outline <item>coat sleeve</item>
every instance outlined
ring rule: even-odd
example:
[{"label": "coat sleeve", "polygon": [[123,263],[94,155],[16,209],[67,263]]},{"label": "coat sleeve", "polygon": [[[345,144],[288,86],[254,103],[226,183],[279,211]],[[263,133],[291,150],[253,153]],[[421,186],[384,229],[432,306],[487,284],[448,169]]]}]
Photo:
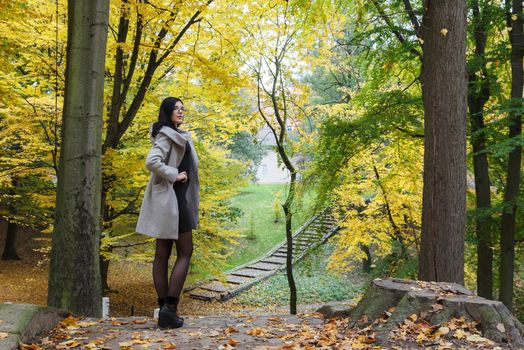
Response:
[{"label": "coat sleeve", "polygon": [[159,133],[155,141],[146,158],[146,168],[150,171],[172,183],[175,182],[178,175],[178,168],[165,164],[167,163],[167,158],[171,145],[171,140],[167,136],[162,133]]}]

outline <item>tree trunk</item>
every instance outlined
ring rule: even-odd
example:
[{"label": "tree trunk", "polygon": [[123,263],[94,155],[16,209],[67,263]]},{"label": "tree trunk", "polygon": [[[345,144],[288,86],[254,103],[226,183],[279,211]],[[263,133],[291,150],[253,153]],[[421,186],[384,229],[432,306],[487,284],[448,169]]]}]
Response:
[{"label": "tree trunk", "polygon": [[20,260],[20,258],[17,254],[16,249],[16,238],[18,225],[14,222],[9,221],[7,228],[7,233],[4,250],[2,256],[2,260]]},{"label": "tree trunk", "polygon": [[[110,209],[107,200],[107,194],[109,191],[111,184],[114,179],[108,176],[104,176],[104,172],[102,169],[102,182],[101,205],[102,228],[102,232],[101,239],[103,234],[109,234],[112,222],[111,223]],[[104,294],[110,290],[108,283],[108,275],[110,260],[105,258],[101,253],[100,255],[100,270],[102,290]],[[107,251],[112,251],[112,246],[110,245],[104,248]],[[100,247],[102,247],[102,241],[100,241]]]},{"label": "tree trunk", "polygon": [[100,263],[99,261],[100,265],[101,285],[102,291],[104,294],[110,291],[110,289],[108,283],[108,276],[110,261],[102,256],[102,254],[100,254],[100,259],[99,257]]},{"label": "tree trunk", "polygon": [[419,278],[428,281],[443,281],[464,283],[464,238],[466,219],[466,122],[467,107],[466,94],[467,89],[465,56],[466,46],[466,0],[446,1],[426,1],[424,3],[423,25],[421,31],[423,47],[422,90],[425,115],[425,144],[421,250],[419,260]]},{"label": "tree trunk", "polygon": [[[357,305],[349,312],[351,319],[348,326],[362,329],[367,326],[376,327],[371,329],[379,344],[387,344],[388,348],[392,346],[392,336],[412,315],[416,315],[418,320],[422,320],[437,328],[445,324],[453,318],[459,319],[463,317],[466,322],[475,321],[480,329],[482,336],[502,344],[510,345],[516,349],[524,346],[524,326],[509,311],[501,302],[486,299],[476,296],[472,292],[457,284],[440,282],[440,283],[394,279],[375,279]],[[421,342],[411,347],[402,346],[402,348],[416,348],[428,345]],[[454,340],[453,329],[447,337]],[[346,310],[337,310],[341,314],[347,314]],[[435,343],[435,339],[428,338],[427,341]]]},{"label": "tree trunk", "polygon": [[[284,214],[285,212],[286,228],[287,251],[286,260],[286,271],[288,283],[290,290],[290,314],[297,314],[297,292],[293,274],[293,247],[292,224],[292,217],[291,206],[294,198],[295,190],[296,177],[296,173],[293,171],[291,174],[290,186],[287,198],[283,206]],[[280,151],[284,153],[284,150]]]},{"label": "tree trunk", "polygon": [[[500,289],[499,298],[511,311],[513,296],[514,265],[515,253],[515,238],[516,204],[519,191],[521,158],[522,150],[522,146],[515,146],[515,148],[510,152],[507,165],[507,174],[504,198],[503,212],[501,218],[501,251],[500,274]],[[512,28],[510,32],[511,54],[511,72],[512,76],[511,95],[511,99],[521,99],[523,92],[523,51],[524,45],[522,11],[522,0],[517,0],[513,1],[513,6],[512,13],[509,13],[510,4],[507,0],[506,5],[508,10],[507,19],[507,27]],[[523,106],[520,100],[514,100],[511,104],[512,108],[510,115],[509,138],[514,139],[518,137],[521,133],[521,113],[519,109]]]},{"label": "tree trunk", "polygon": [[484,13],[479,7],[478,0],[474,0],[472,4],[475,51],[473,58],[468,65],[469,69],[468,76],[469,83],[468,92],[468,101],[471,130],[471,143],[473,151],[473,161],[475,184],[476,213],[477,257],[477,291],[478,295],[489,299],[493,299],[493,268],[492,231],[493,225],[490,212],[491,204],[490,181],[487,154],[485,153],[486,145],[486,137],[484,129],[484,107],[490,96],[489,81],[487,77],[487,71],[485,57],[485,52],[487,36],[487,21]]},{"label": "tree trunk", "polygon": [[371,272],[372,260],[371,254],[370,251],[369,246],[365,244],[359,243],[359,248],[364,252],[366,257],[361,259],[362,263],[362,267],[363,271],[367,273]]},{"label": "tree trunk", "polygon": [[101,143],[105,63],[109,10],[109,0],[68,0],[68,37],[66,71],[66,80],[61,148],[55,217],[55,228],[53,234],[48,296],[48,305],[69,310],[77,314],[100,318],[102,309],[102,296],[99,260],[101,179]]},{"label": "tree trunk", "polygon": [[[20,259],[16,251],[16,239],[18,227],[17,223],[12,221],[8,219],[8,223],[4,251],[2,255],[2,260],[18,260]],[[10,195],[13,196],[16,194],[16,190],[18,183],[18,179],[16,176],[11,179],[12,188],[10,191]],[[16,215],[16,206],[12,198],[9,208],[10,214],[14,216]]]}]

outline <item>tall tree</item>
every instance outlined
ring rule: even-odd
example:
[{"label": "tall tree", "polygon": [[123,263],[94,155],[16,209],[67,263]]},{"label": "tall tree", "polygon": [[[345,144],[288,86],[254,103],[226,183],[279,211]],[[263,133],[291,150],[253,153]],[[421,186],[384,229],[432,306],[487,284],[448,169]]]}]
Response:
[{"label": "tall tree", "polygon": [[[507,163],[507,173],[503,209],[501,220],[501,250],[500,273],[500,289],[499,298],[510,310],[512,309],[515,256],[515,244],[517,200],[520,185],[522,148],[521,143],[517,142],[509,155]],[[511,46],[511,106],[509,118],[509,138],[516,140],[520,137],[522,126],[521,118],[524,77],[523,76],[523,58],[524,46],[523,23],[523,7],[522,0],[515,0],[511,2],[506,0],[507,22]]]},{"label": "tall tree", "polygon": [[[254,74],[256,81],[256,94],[257,112],[270,130],[276,144],[275,148],[290,176],[289,187],[282,207],[285,217],[285,231],[287,248],[286,257],[286,274],[290,291],[289,306],[291,315],[297,313],[297,291],[293,273],[293,241],[292,222],[298,190],[297,176],[300,170],[293,157],[296,153],[297,138],[307,139],[307,136],[299,131],[304,118],[304,108],[308,96],[304,88],[295,77],[293,69],[298,66],[296,58],[305,56],[305,52],[312,49],[313,38],[323,29],[322,23],[315,25],[312,14],[323,9],[316,8],[314,3],[307,5],[302,4],[298,2],[287,2],[273,6],[260,4],[257,10],[261,15],[254,17],[267,26],[255,26],[243,28],[251,38],[249,55],[246,61]],[[292,135],[292,128],[300,135]],[[258,32],[254,32],[253,28],[257,28]]]},{"label": "tall tree", "polygon": [[[289,148],[289,137],[287,128],[293,117],[290,110],[291,103],[290,99],[289,88],[284,82],[285,76],[283,65],[289,50],[289,44],[293,41],[297,30],[289,32],[284,31],[283,37],[277,37],[273,55],[260,57],[258,66],[253,68],[257,79],[257,99],[258,111],[271,131],[276,143],[276,149],[290,176],[289,188],[285,201],[282,205],[285,217],[285,229],[287,249],[286,256],[286,274],[290,291],[290,314],[297,314],[297,291],[293,273],[293,239],[292,224],[293,214],[292,207],[295,196],[297,181],[297,170],[291,159]],[[264,72],[267,68],[272,78],[269,83],[264,84]],[[285,25],[288,26],[288,9],[286,6],[284,17]]]},{"label": "tall tree", "polygon": [[467,106],[466,95],[467,88],[465,56],[466,50],[466,0],[442,1],[430,1],[426,0],[424,4],[423,23],[421,30],[421,37],[423,44],[422,91],[425,115],[424,124],[425,133],[422,232],[419,266],[419,278],[423,280],[464,283],[464,239],[466,220],[466,121]]},{"label": "tall tree", "polygon": [[68,0],[68,38],[66,68],[66,76],[62,136],[62,146],[60,155],[55,224],[53,235],[49,281],[48,305],[70,310],[78,314],[97,317],[101,315],[101,301],[102,295],[99,260],[101,173],[101,155],[102,113],[103,109],[105,60],[109,12],[109,0]]},{"label": "tall tree", "polygon": [[493,298],[493,262],[492,233],[493,225],[490,211],[491,207],[491,198],[489,170],[486,149],[486,136],[484,116],[484,107],[490,97],[490,84],[485,56],[488,27],[490,20],[490,5],[485,3],[479,4],[479,0],[473,0],[471,4],[472,16],[472,35],[474,47],[474,53],[468,62],[468,104],[471,129],[471,144],[473,151],[473,166],[475,182],[475,197],[476,205],[475,228],[477,239],[477,292],[480,296],[491,299]]}]

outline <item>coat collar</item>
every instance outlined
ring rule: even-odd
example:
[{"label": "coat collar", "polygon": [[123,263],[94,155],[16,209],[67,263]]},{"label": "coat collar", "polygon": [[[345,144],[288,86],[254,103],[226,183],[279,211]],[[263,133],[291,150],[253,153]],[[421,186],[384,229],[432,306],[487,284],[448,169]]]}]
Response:
[{"label": "coat collar", "polygon": [[[191,137],[189,132],[185,130],[179,129],[175,130],[167,126],[163,126],[159,131],[159,133],[163,133],[164,134],[172,140],[172,141],[181,146],[185,146],[188,141]],[[152,132],[153,123],[151,123],[150,128],[150,136]],[[151,137],[150,138],[152,143],[154,143],[155,138]]]}]

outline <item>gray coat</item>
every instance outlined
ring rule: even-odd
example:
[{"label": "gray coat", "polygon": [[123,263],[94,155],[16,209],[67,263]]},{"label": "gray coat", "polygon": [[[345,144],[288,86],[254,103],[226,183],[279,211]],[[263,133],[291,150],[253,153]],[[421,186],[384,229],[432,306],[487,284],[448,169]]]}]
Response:
[{"label": "gray coat", "polygon": [[151,173],[149,181],[146,187],[136,227],[136,232],[157,238],[168,239],[178,239],[178,231],[179,217],[178,204],[173,185],[178,174],[178,167],[182,160],[187,142],[189,142],[193,162],[191,171],[188,175],[189,184],[186,193],[186,197],[190,215],[191,229],[196,229],[198,224],[199,196],[198,159],[190,132],[179,129],[177,131],[164,125],[160,130],[155,138],[151,138],[153,145],[146,158],[146,167]]}]

